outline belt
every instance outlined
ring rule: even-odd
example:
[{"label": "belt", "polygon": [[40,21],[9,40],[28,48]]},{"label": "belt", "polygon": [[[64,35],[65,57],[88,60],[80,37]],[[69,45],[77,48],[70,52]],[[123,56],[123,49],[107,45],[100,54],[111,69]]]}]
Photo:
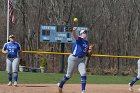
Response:
[{"label": "belt", "polygon": [[72,55],[72,56],[80,58],[83,58],[85,56],[80,56]]}]

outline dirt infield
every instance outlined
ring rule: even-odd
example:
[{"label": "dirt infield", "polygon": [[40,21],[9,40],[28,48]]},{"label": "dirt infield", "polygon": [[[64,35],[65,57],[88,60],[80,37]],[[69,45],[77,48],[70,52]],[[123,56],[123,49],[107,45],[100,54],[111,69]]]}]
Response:
[{"label": "dirt infield", "polygon": [[[56,84],[19,84],[18,87],[10,86],[8,86],[4,84],[2,85],[0,85],[0,93],[59,93],[57,92],[57,88]],[[86,93],[132,93],[130,92],[128,90],[128,85],[124,84],[119,85],[121,84],[87,84],[86,91]],[[81,93],[81,89],[80,84],[66,84],[63,91],[65,93]],[[140,93],[140,92],[138,92],[138,88],[140,88],[140,85],[136,85],[135,87],[134,85],[134,91],[133,93]]]}]

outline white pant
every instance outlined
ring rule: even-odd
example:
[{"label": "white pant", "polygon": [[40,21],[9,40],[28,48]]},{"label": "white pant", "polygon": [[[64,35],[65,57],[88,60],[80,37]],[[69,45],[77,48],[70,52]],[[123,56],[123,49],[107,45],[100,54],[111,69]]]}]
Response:
[{"label": "white pant", "polygon": [[138,66],[138,73],[137,78],[140,79],[140,58],[137,62]]},{"label": "white pant", "polygon": [[68,77],[72,77],[71,76],[73,73],[76,67],[78,68],[78,72],[79,71],[81,76],[86,76],[86,71],[85,60],[85,56],[84,58],[80,58],[72,56],[72,54],[71,54],[68,59],[68,63],[67,72],[66,76]]},{"label": "white pant", "polygon": [[17,72],[18,72],[19,58],[7,58],[6,61],[6,69],[8,73]]}]

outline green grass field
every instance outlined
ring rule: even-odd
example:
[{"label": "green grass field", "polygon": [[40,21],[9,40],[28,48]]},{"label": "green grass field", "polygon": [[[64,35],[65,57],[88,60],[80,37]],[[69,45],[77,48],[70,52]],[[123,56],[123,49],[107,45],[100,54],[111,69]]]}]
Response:
[{"label": "green grass field", "polygon": [[[40,73],[24,72],[19,72],[19,81],[17,82],[24,84],[55,84],[59,82],[62,78],[64,74],[52,73]],[[111,76],[95,75],[87,75],[87,83],[90,84],[127,84],[134,78],[131,76]],[[0,71],[0,84],[6,84],[8,82],[7,77],[7,72],[3,71]],[[80,75],[78,74],[74,74],[73,77],[66,83],[72,84],[76,84],[80,83]],[[137,84],[139,83],[140,85],[140,82],[137,82]]]}]

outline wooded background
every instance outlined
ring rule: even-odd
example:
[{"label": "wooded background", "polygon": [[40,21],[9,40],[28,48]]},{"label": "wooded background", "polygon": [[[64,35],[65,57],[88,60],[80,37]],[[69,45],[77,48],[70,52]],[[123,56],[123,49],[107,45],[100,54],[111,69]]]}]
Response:
[{"label": "wooded background", "polygon": [[[140,55],[140,50],[139,52],[140,46],[139,42],[140,40],[140,30],[139,32],[140,26],[140,0],[14,0],[15,4],[15,19],[14,28],[10,29],[10,34],[15,34],[17,40],[22,46],[22,50],[48,51],[60,52],[61,44],[57,43],[41,43],[39,40],[39,35],[40,25],[43,24],[52,25],[52,24],[56,25],[60,25],[64,22],[71,25],[73,22],[73,18],[76,17],[79,19],[79,25],[85,24],[84,25],[88,26],[89,30],[89,42],[95,45],[95,54],[99,54],[122,55]],[[137,67],[136,63],[138,59],[113,58],[92,57],[90,63],[90,71],[95,74],[132,74],[136,71]],[[61,61],[60,59],[61,55],[48,55],[26,54],[22,54],[22,59],[25,60],[27,66],[32,67],[39,67],[40,62],[40,58],[47,58],[48,67],[48,71],[53,72],[59,72],[59,66]],[[0,47],[2,48],[4,43],[6,42],[6,32],[7,0],[0,0]],[[0,68],[3,69],[5,68],[5,55],[0,54],[1,58]],[[71,48],[72,44],[66,44],[65,48],[65,52],[71,52]],[[65,56],[65,71],[67,64],[67,56]]]}]

